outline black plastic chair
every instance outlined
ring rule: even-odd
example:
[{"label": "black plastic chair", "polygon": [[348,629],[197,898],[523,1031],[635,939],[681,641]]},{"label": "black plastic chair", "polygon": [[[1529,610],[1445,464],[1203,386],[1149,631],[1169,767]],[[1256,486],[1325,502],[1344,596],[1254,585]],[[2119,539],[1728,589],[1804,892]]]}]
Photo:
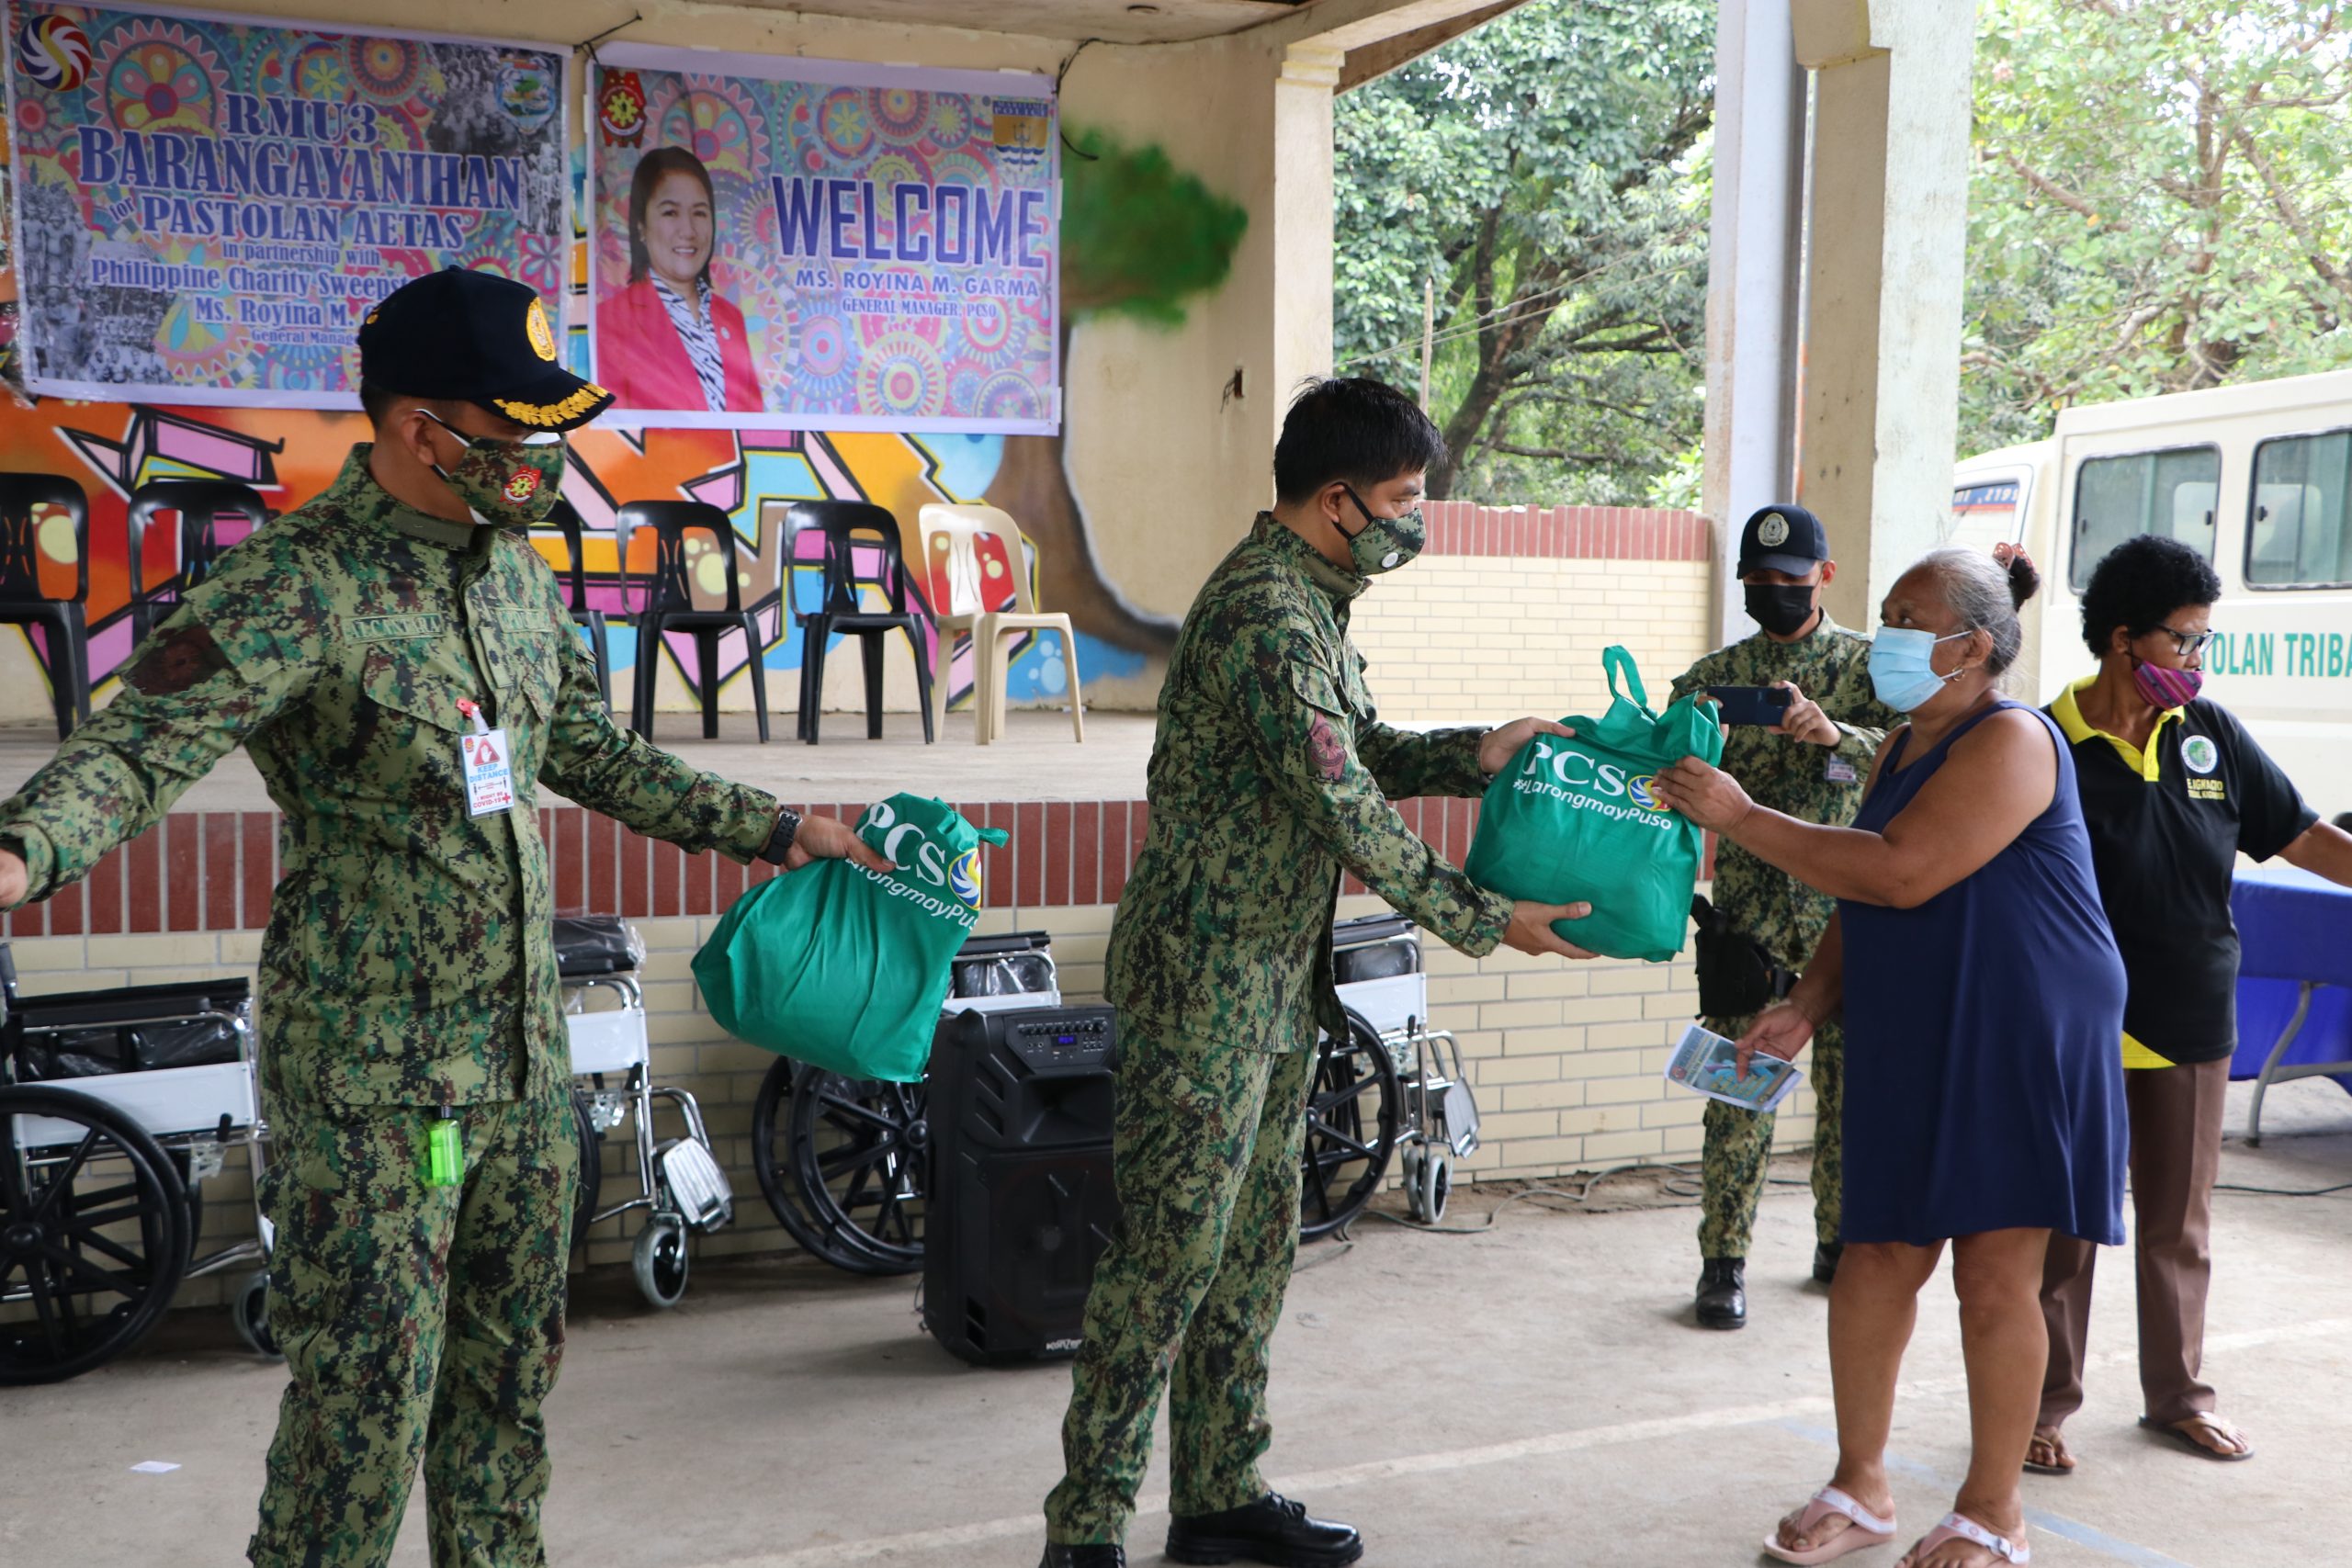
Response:
[{"label": "black plastic chair", "polygon": [[[631,728],[651,740],[658,661],[666,633],[692,634],[697,649],[696,686],[702,707],[704,739],[718,737],[717,653],[720,636],[737,630],[746,637],[748,661],[761,742],[770,739],[762,645],[756,615],[742,606],[736,535],[727,513],[704,502],[634,502],[619,508],[618,522],[623,563],[623,597],[627,608],[630,575],[625,566],[636,529],[651,529],[657,539],[656,559],[647,578],[647,601],[643,609],[631,611],[638,631]],[[726,609],[706,610],[695,606],[686,539],[694,533],[707,533],[726,558]]]},{"label": "black plastic chair", "polygon": [[545,519],[560,532],[566,543],[569,563],[563,576],[568,584],[569,611],[572,624],[588,631],[592,654],[604,703],[609,714],[612,705],[611,666],[607,612],[588,605],[584,564],[584,521],[568,501],[558,499]]},{"label": "black plastic chair", "polygon": [[[67,478],[41,473],[0,473],[0,625],[36,626],[42,627],[57,726],[61,740],[91,714],[85,604],[88,592],[89,530],[87,499],[80,486]],[[51,599],[40,585],[39,565],[41,556],[38,513],[44,508],[62,510],[71,518],[75,536],[76,582],[72,599]]]},{"label": "black plastic chair", "polygon": [[[256,530],[272,517],[258,491],[236,481],[168,479],[143,484],[131,493],[128,508],[127,551],[130,587],[130,613],[134,642],[143,641],[163,616],[155,611],[158,604],[174,604],[207,578],[225,548],[219,542],[220,523],[226,517],[247,517]],[[142,559],[146,535],[158,515],[168,513],[178,514],[177,569],[173,577],[151,590],[144,584]]]},{"label": "black plastic chair", "polygon": [[[815,530],[824,536],[820,608],[796,616],[802,629],[797,738],[818,744],[826,645],[833,634],[859,637],[864,667],[868,739],[881,739],[883,721],[883,640],[894,629],[906,633],[914,663],[925,742],[934,741],[930,669],[917,628],[932,626],[931,614],[903,559],[898,520],[888,510],[867,502],[833,501],[795,503],[787,515],[787,572],[793,560],[792,547],[803,530]],[[861,581],[876,583],[888,600],[887,612],[862,609],[858,588]],[[860,576],[854,558],[860,549],[879,551],[880,570]]]}]

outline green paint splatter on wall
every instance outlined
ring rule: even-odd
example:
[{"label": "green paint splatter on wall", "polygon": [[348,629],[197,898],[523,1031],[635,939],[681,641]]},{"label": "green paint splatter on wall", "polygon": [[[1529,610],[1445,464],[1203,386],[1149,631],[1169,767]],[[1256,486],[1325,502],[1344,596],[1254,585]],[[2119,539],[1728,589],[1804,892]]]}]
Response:
[{"label": "green paint splatter on wall", "polygon": [[1072,142],[1084,155],[1066,159],[1062,234],[1062,303],[1066,321],[1094,313],[1121,314],[1170,327],[1184,320],[1183,299],[1223,284],[1249,220],[1247,210],[1174,166],[1159,147],[1126,147],[1097,130],[1074,134]]}]

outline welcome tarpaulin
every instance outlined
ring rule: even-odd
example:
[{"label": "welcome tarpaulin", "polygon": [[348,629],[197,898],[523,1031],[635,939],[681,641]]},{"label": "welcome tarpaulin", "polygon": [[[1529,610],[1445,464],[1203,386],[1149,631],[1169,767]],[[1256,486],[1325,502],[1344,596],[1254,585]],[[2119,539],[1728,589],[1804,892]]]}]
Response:
[{"label": "welcome tarpaulin", "polygon": [[536,46],[403,32],[333,30],[205,13],[9,0],[6,44],[16,250],[27,383],[34,392],[107,400],[322,408],[356,407],[356,327],[376,301],[408,280],[450,264],[494,271],[533,286],[559,312],[570,265],[564,55]]},{"label": "welcome tarpaulin", "polygon": [[1051,433],[1058,427],[1058,134],[1051,78],[1002,73],[909,69],[609,44],[590,73],[592,344],[594,378],[618,395],[614,419],[624,423],[853,430]]}]

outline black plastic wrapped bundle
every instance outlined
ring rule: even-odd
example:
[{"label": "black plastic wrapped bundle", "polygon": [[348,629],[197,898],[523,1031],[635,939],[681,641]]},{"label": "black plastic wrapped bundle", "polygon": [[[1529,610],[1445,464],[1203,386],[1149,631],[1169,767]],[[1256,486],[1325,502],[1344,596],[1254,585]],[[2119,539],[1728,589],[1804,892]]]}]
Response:
[{"label": "black plastic wrapped bundle", "polygon": [[17,1081],[35,1082],[232,1063],[243,1059],[238,1029],[228,1020],[250,1018],[250,985],[244,978],[232,976],[197,982],[17,998],[7,1023]]},{"label": "black plastic wrapped bundle", "polygon": [[1044,931],[1032,931],[967,938],[952,962],[952,996],[959,998],[988,997],[1050,993],[1057,988],[1057,972],[1050,950],[1050,936]]},{"label": "black plastic wrapped bundle", "polygon": [[577,978],[635,971],[642,966],[646,952],[641,938],[627,920],[616,915],[558,917],[554,922],[554,941],[560,976]]}]

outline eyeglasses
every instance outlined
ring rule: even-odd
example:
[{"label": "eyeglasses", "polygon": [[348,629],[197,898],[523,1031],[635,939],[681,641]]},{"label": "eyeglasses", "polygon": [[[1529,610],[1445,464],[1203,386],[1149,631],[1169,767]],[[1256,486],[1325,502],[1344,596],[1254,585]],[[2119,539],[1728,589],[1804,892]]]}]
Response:
[{"label": "eyeglasses", "polygon": [[542,450],[561,446],[566,438],[560,432],[531,432],[520,437],[486,436],[469,436],[453,426],[428,409],[420,406],[415,411],[453,435],[469,447],[497,448],[501,447]]},{"label": "eyeglasses", "polygon": [[2153,630],[2162,632],[2172,639],[2179,656],[2186,658],[2199,654],[2211,640],[2215,634],[2210,630],[2197,633],[2182,633],[2160,623]]}]

